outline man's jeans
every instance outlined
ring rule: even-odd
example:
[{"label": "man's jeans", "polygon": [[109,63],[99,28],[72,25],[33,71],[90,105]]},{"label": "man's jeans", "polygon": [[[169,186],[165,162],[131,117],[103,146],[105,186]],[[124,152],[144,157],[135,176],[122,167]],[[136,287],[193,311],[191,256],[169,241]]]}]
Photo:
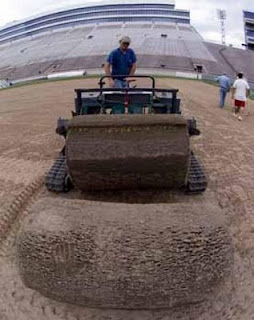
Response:
[{"label": "man's jeans", "polygon": [[220,108],[223,108],[224,107],[227,91],[227,89],[221,88],[220,89]]},{"label": "man's jeans", "polygon": [[129,86],[128,82],[125,80],[114,79],[114,88],[128,88]]}]

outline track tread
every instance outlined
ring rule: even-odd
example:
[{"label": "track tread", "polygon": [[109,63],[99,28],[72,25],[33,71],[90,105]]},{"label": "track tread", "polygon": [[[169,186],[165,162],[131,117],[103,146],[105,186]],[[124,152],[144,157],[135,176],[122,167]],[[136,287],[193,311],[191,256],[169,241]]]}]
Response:
[{"label": "track tread", "polygon": [[200,164],[193,152],[191,152],[190,161],[190,168],[188,177],[187,188],[186,192],[190,194],[196,193],[200,193],[205,191],[207,186],[207,182],[206,177],[201,165]]},{"label": "track tread", "polygon": [[62,154],[60,154],[51,168],[46,176],[45,181],[45,185],[48,191],[55,192],[65,192],[69,191],[70,188],[67,182],[68,176],[66,161],[66,156]]}]

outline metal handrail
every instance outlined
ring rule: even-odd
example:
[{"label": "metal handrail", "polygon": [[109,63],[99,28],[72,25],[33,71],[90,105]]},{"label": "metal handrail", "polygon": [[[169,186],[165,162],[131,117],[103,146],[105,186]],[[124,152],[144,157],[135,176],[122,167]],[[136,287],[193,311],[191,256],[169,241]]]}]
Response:
[{"label": "metal handrail", "polygon": [[180,90],[176,89],[172,89],[152,88],[92,88],[86,89],[78,88],[80,89],[75,89],[76,94],[77,93],[94,92],[123,92],[127,91],[132,92],[148,91],[155,92],[163,92],[176,93]]}]

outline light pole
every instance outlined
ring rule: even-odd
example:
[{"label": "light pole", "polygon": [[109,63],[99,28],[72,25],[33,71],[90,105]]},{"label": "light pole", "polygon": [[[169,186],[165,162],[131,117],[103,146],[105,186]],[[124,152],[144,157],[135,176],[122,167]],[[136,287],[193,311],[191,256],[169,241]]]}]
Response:
[{"label": "light pole", "polygon": [[217,14],[219,21],[220,19],[221,24],[221,28],[222,44],[224,45],[226,44],[225,37],[226,37],[225,30],[225,26],[226,14],[226,10],[218,9],[217,10]]}]

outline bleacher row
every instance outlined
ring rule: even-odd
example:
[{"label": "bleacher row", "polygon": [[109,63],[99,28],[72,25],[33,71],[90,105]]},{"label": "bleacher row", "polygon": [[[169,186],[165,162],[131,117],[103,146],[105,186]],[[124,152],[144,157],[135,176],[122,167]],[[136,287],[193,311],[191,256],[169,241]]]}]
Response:
[{"label": "bleacher row", "polygon": [[224,71],[233,77],[238,70],[244,72],[249,79],[254,79],[254,53],[247,51],[204,42],[200,36],[193,27],[174,24],[132,23],[124,24],[114,24],[108,25],[92,25],[65,29],[29,37],[6,44],[0,45],[0,79],[6,79],[13,80],[59,72],[82,69],[103,68],[107,54],[113,49],[117,47],[120,36],[126,34],[130,36],[132,40],[131,47],[135,49],[138,56],[138,67],[143,68],[152,68],[194,72],[194,65],[202,65],[204,74],[219,74]]}]

